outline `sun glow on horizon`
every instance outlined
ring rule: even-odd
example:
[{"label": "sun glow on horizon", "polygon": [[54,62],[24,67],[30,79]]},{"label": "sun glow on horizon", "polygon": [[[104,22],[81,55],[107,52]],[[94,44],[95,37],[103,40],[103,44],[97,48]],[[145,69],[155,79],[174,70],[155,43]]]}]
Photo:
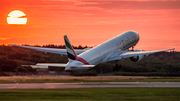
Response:
[{"label": "sun glow on horizon", "polygon": [[21,25],[25,25],[27,23],[27,19],[26,14],[19,10],[15,10],[13,11],[8,14],[7,21],[8,24],[14,24]]}]

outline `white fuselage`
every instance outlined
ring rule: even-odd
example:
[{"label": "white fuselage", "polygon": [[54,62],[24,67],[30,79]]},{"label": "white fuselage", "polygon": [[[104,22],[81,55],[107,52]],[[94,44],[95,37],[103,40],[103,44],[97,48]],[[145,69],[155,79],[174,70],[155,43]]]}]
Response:
[{"label": "white fuselage", "polygon": [[[105,42],[95,47],[80,54],[77,56],[81,58],[88,63],[90,64],[88,65],[96,65],[102,63],[107,62],[107,61],[110,57],[111,56],[118,50],[118,51],[125,50],[136,45],[138,43],[139,39],[139,34],[137,32],[133,31],[129,31],[125,32]],[[67,70],[71,70],[75,71],[76,69],[79,70],[79,69],[83,70],[82,68],[72,68],[75,67],[77,65],[83,65],[84,63],[80,61],[76,60],[75,61],[69,62],[65,68]],[[83,69],[86,70],[88,69],[86,68]]]}]

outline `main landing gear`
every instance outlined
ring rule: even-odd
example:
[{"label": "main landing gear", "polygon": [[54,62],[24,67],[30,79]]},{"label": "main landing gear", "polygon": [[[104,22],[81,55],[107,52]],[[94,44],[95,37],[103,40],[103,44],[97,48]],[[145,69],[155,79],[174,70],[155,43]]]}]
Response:
[{"label": "main landing gear", "polygon": [[119,61],[120,60],[116,60],[116,64],[114,68],[113,67],[113,71],[119,71],[121,69],[121,65],[118,65]]},{"label": "main landing gear", "polygon": [[134,46],[132,46],[132,50],[130,51],[134,51]]}]

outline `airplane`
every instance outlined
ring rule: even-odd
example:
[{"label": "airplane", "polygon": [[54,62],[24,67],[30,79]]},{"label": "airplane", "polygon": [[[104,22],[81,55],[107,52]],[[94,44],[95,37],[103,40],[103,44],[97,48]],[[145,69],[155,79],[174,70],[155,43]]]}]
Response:
[{"label": "airplane", "polygon": [[[148,56],[149,54],[153,54],[159,52],[167,51],[170,50],[174,50],[175,48],[166,49],[162,50],[152,51],[143,51],[139,49],[133,50],[127,50],[132,47],[132,48],[138,43],[139,39],[139,35],[137,32],[133,31],[127,31],[123,33],[103,43],[98,45],[93,48],[90,48],[81,50],[77,49],[75,50],[71,44],[67,36],[65,34],[64,38],[66,49],[59,49],[45,48],[37,47],[23,46],[11,44],[9,45],[20,47],[32,49],[34,49],[38,51],[41,51],[46,52],[59,54],[68,56],[68,61],[70,61],[66,64],[56,63],[38,63],[35,65],[42,66],[49,66],[62,67],[66,69],[64,70],[70,72],[81,71],[89,70],[92,68],[101,63],[103,63],[111,61],[116,61],[121,60],[126,58],[130,58],[131,61],[136,62],[137,62],[143,59],[144,56]],[[118,63],[115,64],[118,65]]]}]

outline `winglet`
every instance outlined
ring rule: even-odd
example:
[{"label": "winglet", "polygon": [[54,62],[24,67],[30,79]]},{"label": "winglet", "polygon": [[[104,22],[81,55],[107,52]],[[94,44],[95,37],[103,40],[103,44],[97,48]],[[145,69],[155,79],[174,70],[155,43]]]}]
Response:
[{"label": "winglet", "polygon": [[69,62],[73,61],[71,60],[76,60],[77,59],[77,55],[76,54],[73,47],[72,46],[67,36],[65,34],[64,39],[65,43],[68,57]]}]

